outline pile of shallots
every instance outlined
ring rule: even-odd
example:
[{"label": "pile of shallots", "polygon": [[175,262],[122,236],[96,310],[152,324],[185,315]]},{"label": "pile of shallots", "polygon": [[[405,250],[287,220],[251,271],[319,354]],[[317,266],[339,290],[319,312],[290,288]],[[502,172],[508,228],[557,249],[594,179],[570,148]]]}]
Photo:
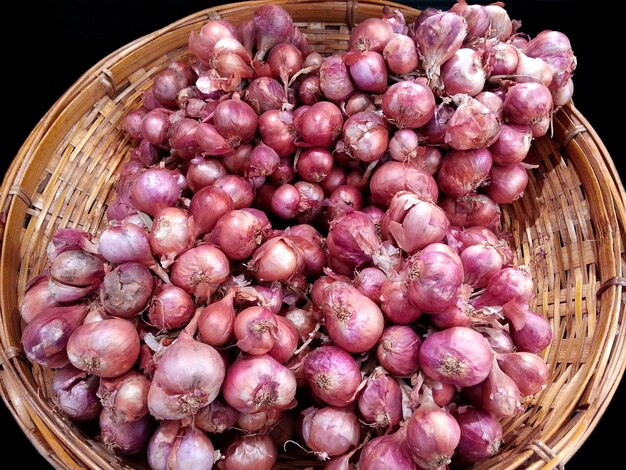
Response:
[{"label": "pile of shallots", "polygon": [[264,470],[272,468],[280,452],[305,451],[327,462],[328,469],[442,469],[454,462],[477,462],[497,454],[503,438],[501,423],[523,410],[528,397],[540,392],[549,379],[549,368],[539,355],[553,339],[549,321],[529,308],[536,291],[529,268],[514,264],[514,253],[501,230],[499,206],[520,198],[528,182],[530,142],[548,132],[554,110],[570,100],[575,59],[566,35],[546,30],[532,39],[521,33],[500,4],[470,6],[461,0],[448,11],[427,9],[409,26],[401,12],[385,7],[381,18],[367,19],[353,28],[346,53],[324,57],[313,50],[285,10],[272,4],[259,7],[252,18],[236,26],[215,18],[190,35],[191,60],[172,63],[155,77],[140,106],[127,115],[124,126],[135,142],[129,161],[121,167],[115,199],[107,206],[108,225],[95,237],[75,229],[58,230],[48,246],[49,267],[29,283],[22,301],[23,346],[31,361],[54,370],[52,386],[58,408],[76,423],[99,419],[100,440],[123,455],[145,452],[151,469],[211,468]]}]

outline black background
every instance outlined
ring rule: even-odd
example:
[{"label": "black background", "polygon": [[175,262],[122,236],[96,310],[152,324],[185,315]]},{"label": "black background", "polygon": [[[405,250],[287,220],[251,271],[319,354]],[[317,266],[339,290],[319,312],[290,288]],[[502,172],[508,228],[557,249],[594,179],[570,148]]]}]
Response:
[{"label": "black background", "polygon": [[[30,131],[51,106],[79,76],[106,55],[135,39],[201,9],[223,2],[191,0],[49,0],[45,2],[11,2],[3,4],[2,51],[0,97],[4,117],[1,131],[0,162],[2,175]],[[623,41],[624,25],[622,16],[612,10],[614,3],[607,1],[533,0],[529,1],[507,1],[511,17],[523,20],[522,30],[533,35],[544,29],[563,30],[570,38],[579,63],[575,76],[575,103],[596,130],[609,150],[619,169],[623,154],[625,93],[626,76],[619,70],[625,57]],[[598,426],[579,451],[566,466],[568,470],[595,468],[625,468],[626,448],[622,426],[625,418],[626,389],[624,381]],[[30,468],[49,468],[47,462],[40,457],[18,427],[4,405],[0,401],[0,421],[3,433],[0,439],[0,455],[17,456],[21,465]],[[404,1],[420,8],[431,6],[447,7],[452,2],[440,1],[414,2]]]}]

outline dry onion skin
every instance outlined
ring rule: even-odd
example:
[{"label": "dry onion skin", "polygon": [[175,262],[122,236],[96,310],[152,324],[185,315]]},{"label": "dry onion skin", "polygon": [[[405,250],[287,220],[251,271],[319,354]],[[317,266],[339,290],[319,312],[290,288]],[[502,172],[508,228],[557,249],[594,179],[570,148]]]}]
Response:
[{"label": "dry onion skin", "polygon": [[411,24],[391,6],[353,28],[346,52],[325,57],[310,49],[306,38],[281,6],[264,5],[239,26],[214,18],[188,37],[192,57],[165,65],[144,93],[141,107],[128,112],[123,125],[133,144],[129,160],[121,167],[115,197],[107,209],[108,224],[95,236],[71,228],[57,231],[48,246],[48,267],[28,282],[19,311],[27,324],[21,340],[29,360],[54,370],[53,388],[60,411],[76,422],[99,421],[101,441],[120,454],[146,453],[151,469],[206,468],[273,468],[282,445],[291,440],[333,468],[440,468],[488,459],[497,453],[502,441],[501,421],[523,412],[523,398],[540,392],[548,382],[550,366],[538,355],[553,341],[550,323],[529,307],[536,290],[528,267],[516,264],[501,227],[500,206],[522,197],[532,170],[526,159],[533,140],[549,131],[553,112],[571,99],[576,61],[566,35],[547,30],[532,38],[520,33],[502,5],[470,5],[460,0],[448,11],[427,9]]}]

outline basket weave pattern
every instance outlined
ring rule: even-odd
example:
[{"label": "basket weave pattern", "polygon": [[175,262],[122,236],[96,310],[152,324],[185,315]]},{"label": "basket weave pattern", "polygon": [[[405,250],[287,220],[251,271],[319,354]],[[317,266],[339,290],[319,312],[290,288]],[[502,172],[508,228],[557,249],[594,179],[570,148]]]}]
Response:
[{"label": "basket weave pattern", "polygon": [[[622,288],[626,282],[623,265],[626,213],[622,183],[601,140],[572,104],[556,113],[553,136],[535,141],[530,155],[540,167],[532,172],[524,198],[503,209],[504,230],[510,230],[518,264],[530,265],[538,292],[531,307],[549,319],[554,332],[554,342],[544,353],[552,374],[547,388],[524,403],[526,411],[505,424],[504,450],[489,462],[473,465],[473,469],[558,468],[576,452],[598,421],[619,383],[626,361],[626,336],[618,330],[624,323]],[[250,17],[255,8],[267,1],[229,4],[199,12],[125,46],[101,61],[80,78],[47,113],[27,139],[7,173],[0,192],[0,209],[6,218],[0,261],[0,395],[37,449],[57,468],[136,468],[145,464],[111,455],[102,444],[82,432],[55,410],[49,385],[50,373],[28,362],[20,346],[22,323],[17,309],[27,280],[45,267],[45,249],[49,238],[59,227],[76,227],[94,234],[105,225],[106,203],[113,197],[118,168],[128,158],[132,143],[121,127],[127,111],[140,106],[142,92],[149,88],[152,78],[169,62],[189,56],[186,46],[188,34],[216,15],[235,24]],[[278,1],[300,26],[314,49],[327,54],[345,50],[351,26],[366,18],[378,15],[386,3],[400,8],[411,22],[419,11],[384,1],[351,2]],[[316,464],[299,453],[280,457],[280,468],[302,468]]]}]

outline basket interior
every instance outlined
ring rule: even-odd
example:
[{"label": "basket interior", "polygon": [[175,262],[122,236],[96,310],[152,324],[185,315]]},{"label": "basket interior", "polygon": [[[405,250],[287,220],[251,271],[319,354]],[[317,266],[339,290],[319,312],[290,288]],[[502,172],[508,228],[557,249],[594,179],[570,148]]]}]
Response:
[{"label": "basket interior", "polygon": [[[518,263],[530,266],[537,289],[532,307],[550,320],[554,333],[553,343],[544,353],[552,371],[548,388],[525,402],[526,411],[506,423],[503,451],[491,460],[471,467],[477,469],[540,468],[547,463],[565,462],[578,449],[605,409],[621,375],[625,358],[624,335],[616,336],[618,326],[623,320],[621,288],[614,280],[622,276],[624,192],[608,153],[591,127],[571,104],[556,113],[553,136],[536,140],[530,153],[539,168],[531,172],[526,196],[503,209],[503,228],[511,232]],[[0,200],[7,219],[0,268],[2,370],[2,395],[37,449],[57,468],[138,468],[143,463],[113,456],[87,431],[79,429],[55,410],[49,387],[49,374],[26,360],[20,345],[22,323],[17,309],[27,280],[44,269],[46,242],[59,227],[75,227],[95,234],[104,226],[106,205],[114,194],[117,170],[128,158],[132,143],[121,128],[127,111],[140,106],[142,93],[150,86],[152,78],[169,62],[189,56],[185,46],[190,31],[199,29],[206,19],[215,15],[236,23],[250,17],[260,1],[221,6],[200,12],[125,46],[93,67],[56,103],[30,135],[6,175]],[[294,18],[314,48],[325,54],[345,50],[351,25],[378,14],[385,2],[323,2],[280,2]],[[281,458],[283,468],[309,467],[315,462],[292,453]],[[410,21],[418,11],[398,5]],[[597,297],[600,286],[609,286]]]}]

